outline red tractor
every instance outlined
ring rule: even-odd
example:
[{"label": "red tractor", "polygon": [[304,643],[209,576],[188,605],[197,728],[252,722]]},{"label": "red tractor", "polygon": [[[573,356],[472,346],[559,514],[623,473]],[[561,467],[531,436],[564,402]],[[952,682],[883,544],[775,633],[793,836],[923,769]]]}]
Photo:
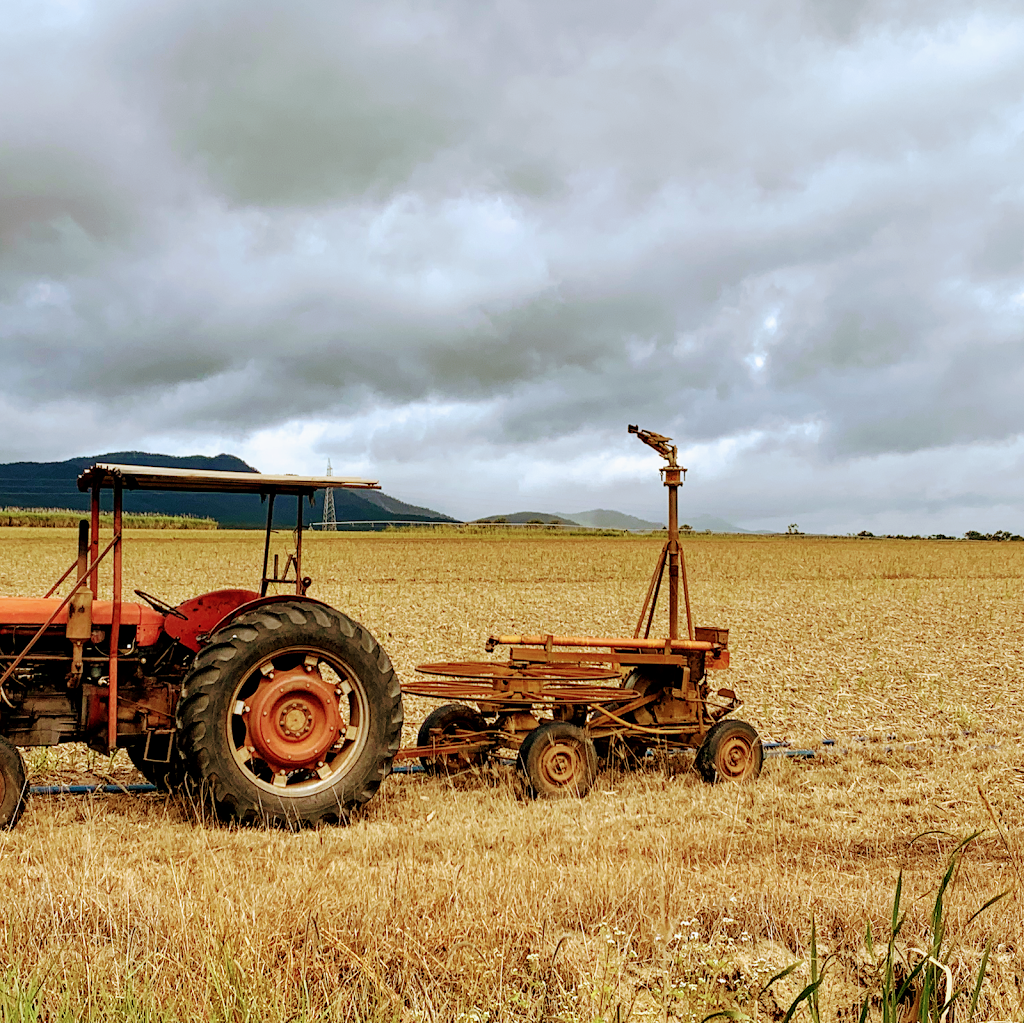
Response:
[{"label": "red tractor", "polygon": [[[325,487],[377,488],[376,482],[340,477],[306,477],[95,464],[78,477],[79,490],[91,493],[91,520],[80,523],[78,557],[43,599],[0,598],[0,828],[15,825],[27,795],[25,766],[17,748],[79,741],[104,754],[122,746],[147,779],[161,786],[187,778],[209,792],[221,818],[297,827],[340,820],[373,795],[388,773],[399,746],[403,717],[401,689],[389,657],[366,628],[332,607],[305,594],[312,580],[302,574],[303,502]],[[125,489],[261,494],[268,506],[263,566],[258,589],[225,589],[199,595],[176,606],[138,590],[139,604],[122,600],[122,497]],[[276,554],[269,574],[274,504],[278,495],[297,498],[296,546],[281,571]],[[100,494],[113,491],[113,538],[100,550]],[[100,566],[111,568],[111,600],[99,599]],[[269,587],[284,585],[291,593],[268,593]],[[54,596],[66,580],[71,588],[65,596]]]}]

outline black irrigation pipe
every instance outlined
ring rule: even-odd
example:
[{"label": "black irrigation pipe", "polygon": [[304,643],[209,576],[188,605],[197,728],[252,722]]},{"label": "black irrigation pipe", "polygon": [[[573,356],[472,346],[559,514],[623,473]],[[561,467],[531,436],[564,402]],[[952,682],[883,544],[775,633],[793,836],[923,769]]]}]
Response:
[{"label": "black irrigation pipe", "polygon": [[91,794],[96,792],[113,793],[136,793],[153,792],[159,790],[155,784],[140,784],[118,785],[111,784],[93,785],[65,785],[33,786],[28,789],[30,795]]},{"label": "black irrigation pipe", "polygon": [[[47,785],[31,786],[28,791],[29,795],[38,796],[61,795],[85,795],[99,792],[111,794],[148,793],[160,791],[157,785],[147,783],[125,785],[107,784],[85,785]],[[400,765],[392,769],[392,773],[412,773],[425,772],[425,768],[421,765]]]}]

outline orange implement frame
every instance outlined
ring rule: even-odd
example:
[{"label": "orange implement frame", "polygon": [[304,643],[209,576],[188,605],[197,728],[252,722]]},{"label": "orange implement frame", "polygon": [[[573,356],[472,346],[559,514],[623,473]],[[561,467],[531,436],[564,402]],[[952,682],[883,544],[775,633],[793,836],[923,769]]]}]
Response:
[{"label": "orange implement frame", "polygon": [[[452,703],[437,709],[422,723],[416,746],[400,750],[398,758],[420,757],[428,770],[479,764],[498,749],[519,750],[520,765],[534,787],[589,786],[592,779],[582,766],[584,742],[623,743],[632,756],[654,739],[667,746],[701,748],[721,719],[743,703],[731,689],[710,690],[706,672],[729,667],[728,629],[694,626],[685,561],[679,538],[678,493],[686,472],[677,462],[677,449],[668,437],[632,426],[628,430],[657,451],[668,463],[659,470],[668,492],[668,537],[660,553],[632,636],[502,634],[490,636],[485,647],[490,654],[499,646],[508,647],[508,662],[450,662],[420,665],[416,671],[437,677],[406,682],[402,687],[409,693],[438,699],[472,701],[478,710]],[[668,576],[668,635],[650,636],[666,572]],[[748,742],[744,754],[752,764],[757,754]],[[685,633],[680,627],[680,606],[686,613]],[[537,765],[543,761],[552,768],[545,773]]]}]

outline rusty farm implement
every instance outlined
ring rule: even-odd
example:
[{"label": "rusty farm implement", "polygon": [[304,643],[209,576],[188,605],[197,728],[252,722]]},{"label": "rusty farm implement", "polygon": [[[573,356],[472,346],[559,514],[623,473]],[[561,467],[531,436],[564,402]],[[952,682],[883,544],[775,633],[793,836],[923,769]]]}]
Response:
[{"label": "rusty farm implement", "polygon": [[[404,684],[407,693],[450,701],[431,712],[420,727],[416,746],[399,751],[398,759],[419,758],[428,771],[457,770],[484,763],[491,755],[513,755],[533,791],[540,795],[584,794],[594,781],[599,757],[638,757],[652,746],[696,749],[696,769],[706,781],[753,779],[760,773],[763,751],[757,732],[749,723],[726,716],[741,705],[736,693],[723,687],[712,692],[708,672],[729,666],[728,629],[694,626],[684,555],[679,539],[678,494],[685,473],[670,438],[632,426],[628,429],[665,458],[661,474],[668,493],[668,537],[659,556],[634,633],[629,637],[531,635],[499,635],[488,638],[486,651],[508,648],[508,660],[425,664],[417,670],[427,677]],[[654,638],[651,632],[666,573],[668,577],[668,636]],[[680,635],[680,597],[685,610],[686,634]]]}]

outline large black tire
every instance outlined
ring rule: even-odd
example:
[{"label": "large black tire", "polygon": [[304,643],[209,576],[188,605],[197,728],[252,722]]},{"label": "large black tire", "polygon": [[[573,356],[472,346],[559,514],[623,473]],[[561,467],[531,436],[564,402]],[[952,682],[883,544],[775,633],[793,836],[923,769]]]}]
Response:
[{"label": "large black tire", "polygon": [[589,791],[597,775],[597,756],[593,742],[583,729],[565,722],[548,722],[528,733],[519,750],[517,768],[525,777],[533,793],[542,797],[583,796]]},{"label": "large black tire", "polygon": [[[451,703],[434,709],[423,721],[418,731],[416,746],[421,747],[429,746],[436,741],[434,733],[438,732],[443,736],[454,736],[458,731],[479,732],[486,731],[488,727],[486,720],[479,712],[463,704]],[[483,765],[487,758],[486,750],[420,756],[420,762],[428,773],[454,773]]]},{"label": "large black tire", "polygon": [[695,762],[696,769],[705,782],[711,784],[723,781],[743,782],[755,780],[759,776],[763,760],[763,747],[756,730],[747,722],[736,719],[723,719],[711,727],[698,751]]},{"label": "large black tire", "polygon": [[19,750],[5,739],[0,738],[0,830],[9,830],[15,826],[24,808],[28,793],[27,779],[24,762]]},{"label": "large black tire", "polygon": [[178,743],[190,780],[208,788],[221,819],[294,827],[346,821],[349,810],[370,800],[388,774],[400,743],[403,715],[400,685],[389,658],[368,630],[335,609],[298,599],[253,609],[214,634],[197,655],[177,707]]}]

